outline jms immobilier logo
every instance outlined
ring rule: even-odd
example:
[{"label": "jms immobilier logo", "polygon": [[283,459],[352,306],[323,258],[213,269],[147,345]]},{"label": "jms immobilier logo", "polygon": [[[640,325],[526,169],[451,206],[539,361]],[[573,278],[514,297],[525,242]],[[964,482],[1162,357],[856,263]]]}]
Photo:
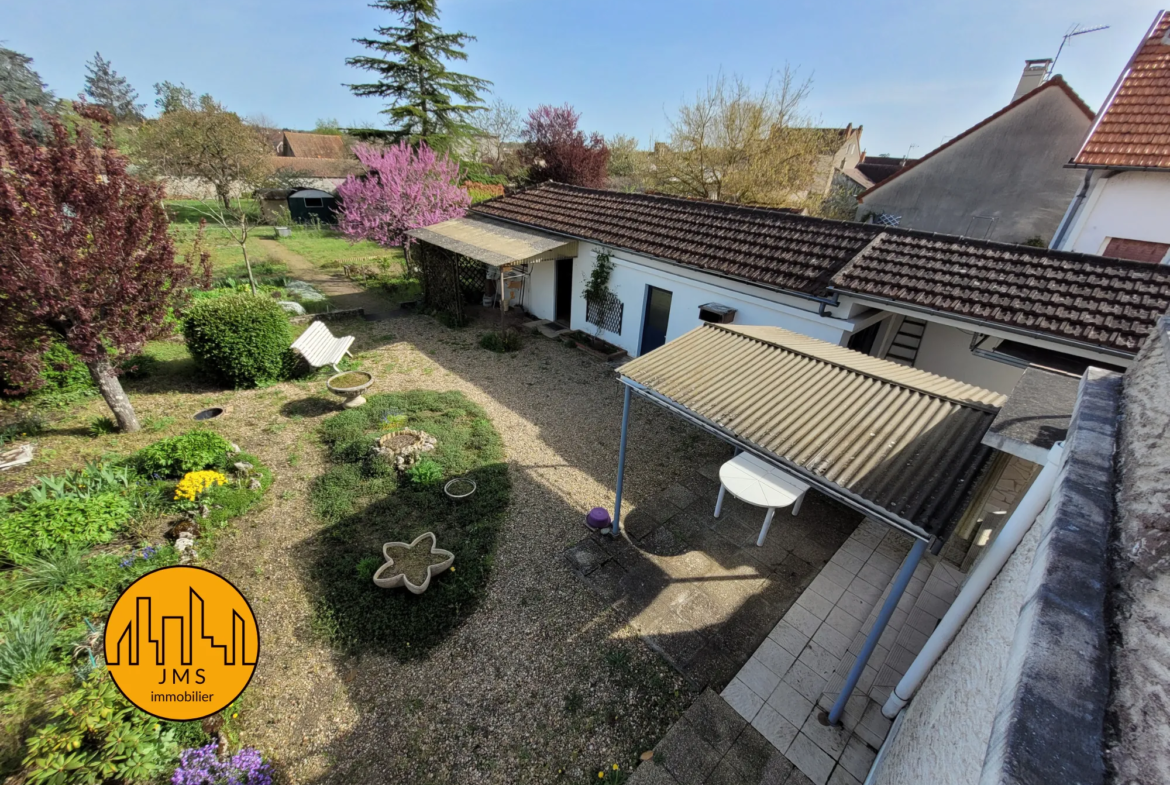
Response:
[{"label": "jms immobilier logo", "polygon": [[197,720],[222,710],[240,695],[252,677],[259,654],[258,627],[250,605],[234,585],[214,572],[198,567],[178,566],[153,571],[134,582],[121,594],[110,614],[105,631],[105,655],[109,671],[119,689],[135,706],[159,718],[171,720]]}]

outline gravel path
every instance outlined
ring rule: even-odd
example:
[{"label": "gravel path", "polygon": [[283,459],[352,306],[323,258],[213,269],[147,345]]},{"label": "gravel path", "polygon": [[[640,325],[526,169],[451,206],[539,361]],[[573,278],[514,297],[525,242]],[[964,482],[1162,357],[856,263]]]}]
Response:
[{"label": "gravel path", "polygon": [[[310,540],[320,527],[307,511],[307,484],[325,468],[313,434],[320,417],[336,410],[319,383],[293,383],[230,395],[233,415],[222,426],[272,467],[276,477],[266,509],[252,513],[220,547],[210,566],[235,581],[252,601],[262,628],[263,654],[243,709],[244,741],[273,755],[292,782],[375,782],[528,783],[597,781],[599,767],[632,769],[636,755],[660,738],[691,701],[681,680],[572,574],[561,554],[583,536],[582,517],[592,505],[612,506],[622,397],[612,369],[578,351],[543,338],[529,338],[518,355],[496,355],[475,344],[486,323],[456,332],[418,315],[376,323],[343,322],[337,328],[357,336],[358,361],[376,377],[371,393],[419,388],[460,390],[485,408],[505,441],[515,491],[485,599],[478,611],[427,659],[403,664],[387,656],[340,657],[314,635],[303,567],[311,561]],[[718,444],[648,404],[634,404],[627,468],[627,503],[634,506],[722,453]]]}]

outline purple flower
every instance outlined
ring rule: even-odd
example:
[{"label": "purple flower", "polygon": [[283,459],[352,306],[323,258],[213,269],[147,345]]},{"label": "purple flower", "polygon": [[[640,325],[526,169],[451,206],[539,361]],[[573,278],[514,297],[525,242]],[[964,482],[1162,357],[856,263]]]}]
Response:
[{"label": "purple flower", "polygon": [[185,750],[180,755],[180,764],[172,776],[172,785],[273,785],[273,768],[264,761],[260,752],[253,748],[244,748],[225,763],[216,758],[216,747],[214,743],[204,747]]}]

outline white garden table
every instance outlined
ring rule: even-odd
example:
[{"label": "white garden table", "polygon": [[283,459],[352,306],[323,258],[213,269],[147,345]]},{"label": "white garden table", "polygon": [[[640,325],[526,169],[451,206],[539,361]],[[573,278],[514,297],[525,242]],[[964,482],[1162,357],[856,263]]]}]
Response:
[{"label": "white garden table", "polygon": [[730,491],[735,497],[751,505],[768,508],[757,542],[757,546],[762,546],[771,524],[776,509],[792,505],[792,514],[796,515],[810,486],[747,452],[743,452],[721,466],[719,473],[721,484],[714,514],[715,519],[719,517],[726,491]]}]

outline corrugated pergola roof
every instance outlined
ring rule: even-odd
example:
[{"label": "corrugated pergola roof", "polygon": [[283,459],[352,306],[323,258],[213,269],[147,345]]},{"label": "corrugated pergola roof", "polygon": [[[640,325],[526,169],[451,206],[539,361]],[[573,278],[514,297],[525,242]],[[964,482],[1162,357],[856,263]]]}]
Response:
[{"label": "corrugated pergola roof", "polygon": [[407,235],[495,267],[576,255],[576,241],[565,237],[476,215],[453,219],[427,227],[407,231]]},{"label": "corrugated pergola roof", "polygon": [[922,536],[944,534],[966,499],[991,450],[980,443],[1006,396],[978,387],[883,360],[776,327],[706,324],[621,367],[619,372],[639,393],[716,431],[867,514]]}]

